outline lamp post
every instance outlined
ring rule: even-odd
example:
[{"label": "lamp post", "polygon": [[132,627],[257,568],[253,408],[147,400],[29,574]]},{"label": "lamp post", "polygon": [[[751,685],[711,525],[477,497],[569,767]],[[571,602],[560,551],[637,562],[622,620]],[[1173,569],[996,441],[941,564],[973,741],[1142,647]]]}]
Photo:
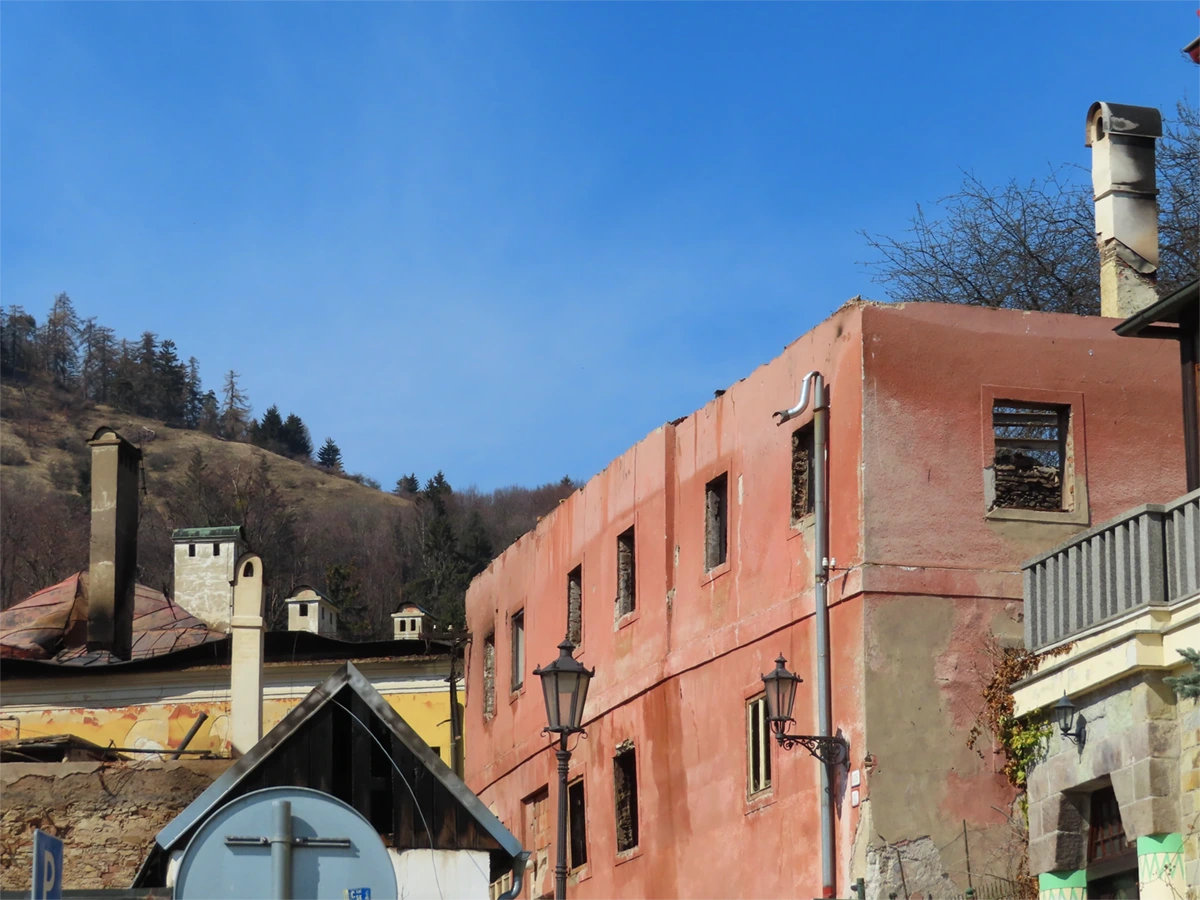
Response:
[{"label": "lamp post", "polygon": [[556,752],[559,783],[557,837],[557,863],[555,871],[555,899],[565,899],[567,872],[567,780],[570,755],[567,742],[570,735],[585,732],[581,724],[589,684],[595,670],[588,670],[573,657],[574,644],[566,639],[558,645],[560,656],[548,666],[535,668],[534,674],[540,677],[545,701],[548,725],[542,732],[559,735],[559,746]]},{"label": "lamp post", "polygon": [[805,747],[808,752],[827,766],[844,764],[849,758],[849,746],[845,738],[840,736],[787,735],[787,726],[796,722],[792,716],[797,687],[804,680],[786,669],[786,659],[781,655],[777,658],[775,669],[761,677],[764,683],[767,712],[767,720],[781,747],[791,749],[798,745]]}]

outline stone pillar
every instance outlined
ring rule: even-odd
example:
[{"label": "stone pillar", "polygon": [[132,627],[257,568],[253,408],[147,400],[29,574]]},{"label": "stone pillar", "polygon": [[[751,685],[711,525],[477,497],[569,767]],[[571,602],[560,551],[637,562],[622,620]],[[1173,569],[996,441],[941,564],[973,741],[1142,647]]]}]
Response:
[{"label": "stone pillar", "polygon": [[1179,832],[1138,837],[1137,842],[1139,896],[1144,900],[1182,900],[1187,894],[1183,871],[1183,838]]},{"label": "stone pillar", "polygon": [[1045,872],[1039,875],[1039,900],[1087,900],[1087,886],[1086,871],[1082,869]]}]

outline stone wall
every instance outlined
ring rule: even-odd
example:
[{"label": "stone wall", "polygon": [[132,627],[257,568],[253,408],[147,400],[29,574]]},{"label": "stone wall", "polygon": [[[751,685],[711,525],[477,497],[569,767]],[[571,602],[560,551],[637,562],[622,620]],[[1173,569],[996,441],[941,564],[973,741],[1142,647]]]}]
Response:
[{"label": "stone wall", "polygon": [[1180,806],[1183,843],[1185,881],[1188,886],[1188,900],[1200,899],[1200,707],[1195,699],[1185,699],[1178,702],[1177,711],[1180,733],[1180,783],[1181,787]]},{"label": "stone wall", "polygon": [[[214,629],[228,631],[232,610],[234,568],[239,554],[244,551],[244,544],[232,541],[180,543],[174,544],[174,601],[179,605]],[[189,556],[189,546],[195,546],[195,556]],[[214,555],[214,548],[220,545],[220,555]]]},{"label": "stone wall", "polygon": [[1030,870],[1035,874],[1081,869],[1086,867],[1088,796],[1107,777],[1111,782],[1130,844],[1138,837],[1180,832],[1181,745],[1174,694],[1158,674],[1147,674],[1121,680],[1075,702],[1085,725],[1084,747],[1080,748],[1054,730],[1046,758],[1033,770],[1028,780],[1030,851]]},{"label": "stone wall", "polygon": [[128,888],[153,843],[154,836],[232,764],[227,760],[181,762],[5,764],[0,772],[0,887],[7,890],[26,890],[30,887],[32,836],[36,828],[64,839],[64,888]]}]

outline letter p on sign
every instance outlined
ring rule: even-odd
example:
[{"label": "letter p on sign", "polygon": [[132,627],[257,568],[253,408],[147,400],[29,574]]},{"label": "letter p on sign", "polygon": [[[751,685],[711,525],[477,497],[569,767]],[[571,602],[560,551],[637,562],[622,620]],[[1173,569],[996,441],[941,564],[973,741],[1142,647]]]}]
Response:
[{"label": "letter p on sign", "polygon": [[63,844],[61,840],[39,830],[35,830],[33,844],[32,897],[36,900],[62,900],[62,876]]}]

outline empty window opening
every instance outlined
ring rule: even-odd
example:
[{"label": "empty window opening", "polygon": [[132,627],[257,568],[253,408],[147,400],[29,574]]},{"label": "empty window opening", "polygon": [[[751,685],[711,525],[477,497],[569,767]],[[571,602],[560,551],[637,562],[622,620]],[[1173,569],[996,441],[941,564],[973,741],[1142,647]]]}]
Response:
[{"label": "empty window opening", "polygon": [[523,610],[512,614],[511,625],[512,640],[511,644],[512,654],[511,658],[512,668],[511,689],[515,691],[522,687],[525,661],[525,638],[524,615]]},{"label": "empty window opening", "polygon": [[995,485],[994,507],[1048,511],[1064,510],[1063,480],[1070,407],[1046,405],[1026,405],[1000,400],[993,404],[993,425],[995,449],[994,473]]},{"label": "empty window opening", "polygon": [[407,632],[407,620],[402,619],[400,622],[400,632]]},{"label": "empty window opening", "polygon": [[635,535],[634,527],[631,527],[617,537],[617,608],[616,613],[618,618],[636,610],[636,580]]},{"label": "empty window opening", "polygon": [[726,472],[706,485],[706,522],[705,569],[710,570],[724,564],[727,558],[728,541],[727,536],[728,524],[727,520],[728,498],[728,478]]},{"label": "empty window opening", "polygon": [[616,818],[616,840],[618,853],[630,850],[638,846],[638,811],[636,761],[634,748],[628,744],[614,757],[614,783]]},{"label": "empty window opening", "polygon": [[188,544],[188,557],[196,557],[196,544]]},{"label": "empty window opening", "polygon": [[299,615],[307,618],[308,612],[308,603],[299,603]]},{"label": "empty window opening", "polygon": [[1127,841],[1125,830],[1122,824],[1119,805],[1112,787],[1108,786],[1097,791],[1091,795],[1087,859],[1089,863],[1097,862],[1135,853],[1135,847]]},{"label": "empty window opening", "polygon": [[494,633],[489,635],[484,639],[483,654],[483,709],[484,717],[489,719],[495,715],[495,642]]},{"label": "empty window opening", "polygon": [[243,570],[243,577],[254,577],[254,567],[252,562],[247,562]]},{"label": "empty window opening", "polygon": [[795,525],[814,512],[814,482],[816,467],[813,424],[809,423],[792,433],[792,479],[791,502],[791,524]]},{"label": "empty window opening", "polygon": [[586,817],[584,783],[582,779],[578,779],[569,785],[568,790],[570,868],[575,870],[587,863]]},{"label": "empty window opening", "polygon": [[221,555],[221,547],[219,543],[214,542],[212,546],[213,546],[213,556],[215,557]]},{"label": "empty window opening", "polygon": [[771,788],[771,754],[766,709],[765,694],[747,703],[747,713],[748,795],[754,795]]},{"label": "empty window opening", "polygon": [[567,597],[568,597],[567,638],[578,647],[581,642],[582,620],[582,566],[578,566],[568,574]]}]

